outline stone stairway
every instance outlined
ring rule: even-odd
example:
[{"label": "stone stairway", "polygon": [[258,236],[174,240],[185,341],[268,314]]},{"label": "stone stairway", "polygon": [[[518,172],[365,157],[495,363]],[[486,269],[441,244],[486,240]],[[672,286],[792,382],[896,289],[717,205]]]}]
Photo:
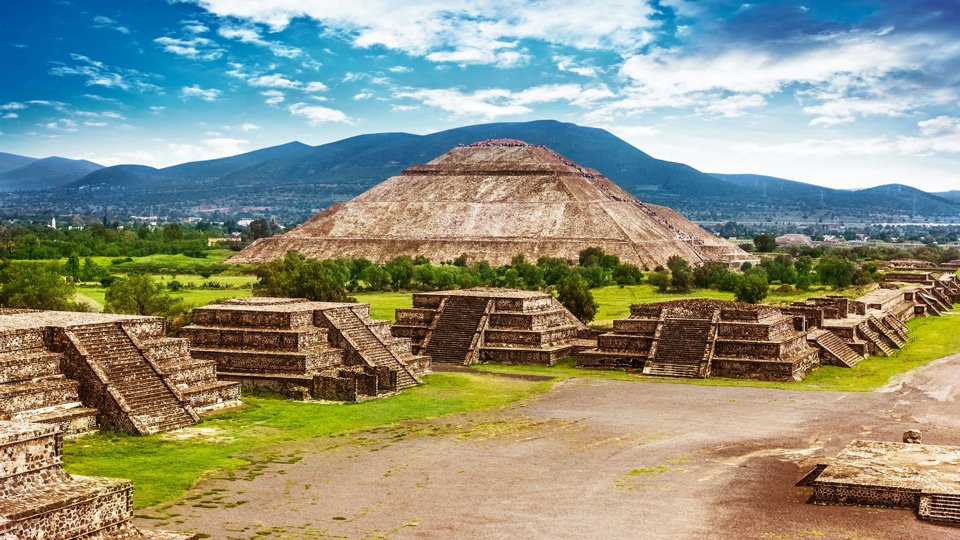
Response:
[{"label": "stone stairway", "polygon": [[918,292],[916,296],[919,299],[929,308],[927,312],[932,312],[933,315],[937,316],[941,316],[947,309],[939,300],[932,296],[922,292]]},{"label": "stone stairway", "polygon": [[115,390],[130,409],[128,414],[139,434],[148,434],[182,428],[195,423],[195,418],[187,410],[180,399],[166,383],[127,334],[115,323],[93,324],[69,329],[86,351],[86,362],[96,366],[107,379],[107,384]]},{"label": "stone stairway", "polygon": [[[921,519],[956,523],[960,523],[960,495],[954,494],[926,494],[921,496],[921,502],[918,514]],[[925,502],[923,498],[929,498]]]},{"label": "stone stairway", "polygon": [[871,314],[867,319],[870,327],[888,341],[888,344],[898,349],[902,348],[907,342],[896,332],[889,328],[880,320]]},{"label": "stone stairway", "polygon": [[864,359],[863,357],[851,348],[836,335],[828,330],[820,329],[811,334],[814,342],[818,345],[820,349],[845,366],[852,367]]},{"label": "stone stairway", "polygon": [[856,326],[858,330],[866,340],[873,344],[882,352],[883,356],[892,356],[893,351],[876,332],[872,330],[867,322],[862,322]]},{"label": "stone stairway", "polygon": [[674,319],[666,318],[662,324],[653,362],[648,374],[662,376],[693,378],[700,378],[700,366],[707,349],[710,345],[711,321],[704,319]]},{"label": "stone stairway", "polygon": [[887,325],[892,330],[899,335],[901,339],[905,342],[909,339],[908,331],[909,332],[908,327],[897,318],[891,315],[885,314],[882,319]]},{"label": "stone stairway", "polygon": [[426,338],[427,343],[422,354],[430,356],[432,363],[465,364],[469,363],[473,350],[474,338],[478,332],[483,331],[480,327],[489,304],[489,300],[485,298],[478,298],[451,296],[446,300],[438,317],[435,328]]},{"label": "stone stairway", "polygon": [[422,381],[397,356],[384,341],[371,330],[365,320],[351,308],[323,310],[323,314],[357,353],[371,366],[382,367],[397,372],[397,388],[401,389],[417,385]]}]

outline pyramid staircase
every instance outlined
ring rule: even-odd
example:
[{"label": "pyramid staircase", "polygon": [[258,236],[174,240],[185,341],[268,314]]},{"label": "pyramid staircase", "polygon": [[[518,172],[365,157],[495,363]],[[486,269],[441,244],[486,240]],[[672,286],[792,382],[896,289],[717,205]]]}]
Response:
[{"label": "pyramid staircase", "polygon": [[867,319],[868,324],[871,328],[885,339],[891,347],[900,349],[907,343],[900,335],[875,316],[871,315]]},{"label": "pyramid staircase", "polygon": [[712,344],[713,324],[710,319],[685,319],[665,318],[658,332],[658,338],[652,364],[649,370],[645,370],[646,374],[661,376],[692,378],[699,378],[705,376],[701,374],[701,364]]},{"label": "pyramid staircase", "polygon": [[322,313],[344,339],[352,350],[358,354],[369,366],[386,368],[397,373],[397,390],[421,384],[421,379],[397,356],[378,334],[368,327],[373,322],[359,314],[352,308],[326,309]]},{"label": "pyramid staircase", "polygon": [[949,309],[941,303],[937,298],[924,292],[918,291],[915,297],[919,299],[927,306],[927,313],[931,313],[936,316],[940,316]]},{"label": "pyramid staircase", "polygon": [[863,321],[858,324],[857,327],[858,332],[865,338],[865,340],[873,344],[879,351],[884,356],[888,357],[893,355],[893,351],[881,337],[881,336],[872,330],[867,322]]},{"label": "pyramid staircase", "polygon": [[905,342],[909,339],[909,329],[905,324],[896,317],[886,313],[881,320],[893,331]]},{"label": "pyramid staircase", "polygon": [[814,331],[809,334],[808,339],[813,341],[819,348],[823,352],[835,362],[840,365],[848,367],[852,367],[865,358],[859,354],[845,343],[835,334],[828,330],[820,329]]},{"label": "pyramid staircase", "polygon": [[101,323],[68,328],[66,333],[76,339],[79,353],[105,386],[104,398],[110,396],[121,412],[129,421],[135,432],[142,435],[182,428],[198,422],[199,418],[191,408],[183,403],[183,397],[175,387],[163,379],[157,367],[147,359],[131,338],[118,323]]},{"label": "pyramid staircase", "polygon": [[954,523],[960,523],[960,495],[956,494],[921,494],[920,508],[918,514],[921,519]]},{"label": "pyramid staircase", "polygon": [[445,363],[462,365],[472,363],[479,340],[479,334],[483,331],[492,301],[485,298],[451,296],[444,301],[430,333],[425,339],[422,353],[431,357],[431,362],[437,364]]}]

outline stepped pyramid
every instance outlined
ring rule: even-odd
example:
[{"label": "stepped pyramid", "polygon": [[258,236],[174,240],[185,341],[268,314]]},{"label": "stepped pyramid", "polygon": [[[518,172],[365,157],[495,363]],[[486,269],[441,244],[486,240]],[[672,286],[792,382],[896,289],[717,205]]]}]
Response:
[{"label": "stepped pyramid", "polygon": [[546,147],[500,139],[455,148],[424,165],[412,166],[346,203],[335,204],[284,235],[260,239],[229,259],[229,263],[266,263],[294,249],[309,258],[364,257],[381,263],[401,255],[423,255],[438,263],[465,254],[470,261],[485,259],[494,265],[506,264],[519,252],[532,261],[543,255],[576,261],[581,250],[596,245],[643,269],[665,264],[670,255],[678,255],[695,265],[707,260],[719,260],[738,267],[742,262],[756,259],[729,242],[719,239],[670,209],[641,202],[593,169],[583,168]]}]

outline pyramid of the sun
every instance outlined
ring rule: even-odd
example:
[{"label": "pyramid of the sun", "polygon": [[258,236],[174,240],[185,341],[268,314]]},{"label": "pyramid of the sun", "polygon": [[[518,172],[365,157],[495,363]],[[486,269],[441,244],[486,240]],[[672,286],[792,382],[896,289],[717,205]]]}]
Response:
[{"label": "pyramid of the sun", "polygon": [[284,235],[260,239],[230,259],[231,263],[265,263],[295,249],[309,258],[364,257],[381,263],[401,255],[425,256],[437,263],[465,254],[470,261],[484,259],[495,265],[507,264],[518,252],[535,261],[541,255],[576,260],[580,251],[595,245],[627,262],[650,268],[665,263],[670,256],[679,255],[695,265],[705,260],[718,260],[737,265],[753,258],[733,244],[713,236],[669,208],[643,203],[593,169],[583,168],[547,148],[510,140],[495,140],[457,147],[424,165],[412,166],[346,203],[335,204]]}]

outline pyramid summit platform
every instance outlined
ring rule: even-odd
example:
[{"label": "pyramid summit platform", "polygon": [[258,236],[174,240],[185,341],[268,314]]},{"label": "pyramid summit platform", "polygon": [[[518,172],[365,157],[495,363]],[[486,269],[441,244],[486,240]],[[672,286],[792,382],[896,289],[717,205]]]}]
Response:
[{"label": "pyramid summit platform", "polygon": [[362,257],[381,263],[401,255],[424,256],[438,263],[465,255],[469,261],[486,260],[495,265],[508,264],[513,256],[522,253],[531,261],[545,255],[575,261],[582,249],[598,246],[622,261],[651,269],[677,254],[695,265],[707,260],[719,260],[734,266],[757,259],[731,243],[714,236],[669,208],[643,203],[593,169],[584,168],[545,147],[507,139],[498,139],[456,147],[426,164],[409,167],[348,202],[333,205],[285,235],[259,239],[227,262],[261,264],[283,256],[292,249],[309,258]]}]

